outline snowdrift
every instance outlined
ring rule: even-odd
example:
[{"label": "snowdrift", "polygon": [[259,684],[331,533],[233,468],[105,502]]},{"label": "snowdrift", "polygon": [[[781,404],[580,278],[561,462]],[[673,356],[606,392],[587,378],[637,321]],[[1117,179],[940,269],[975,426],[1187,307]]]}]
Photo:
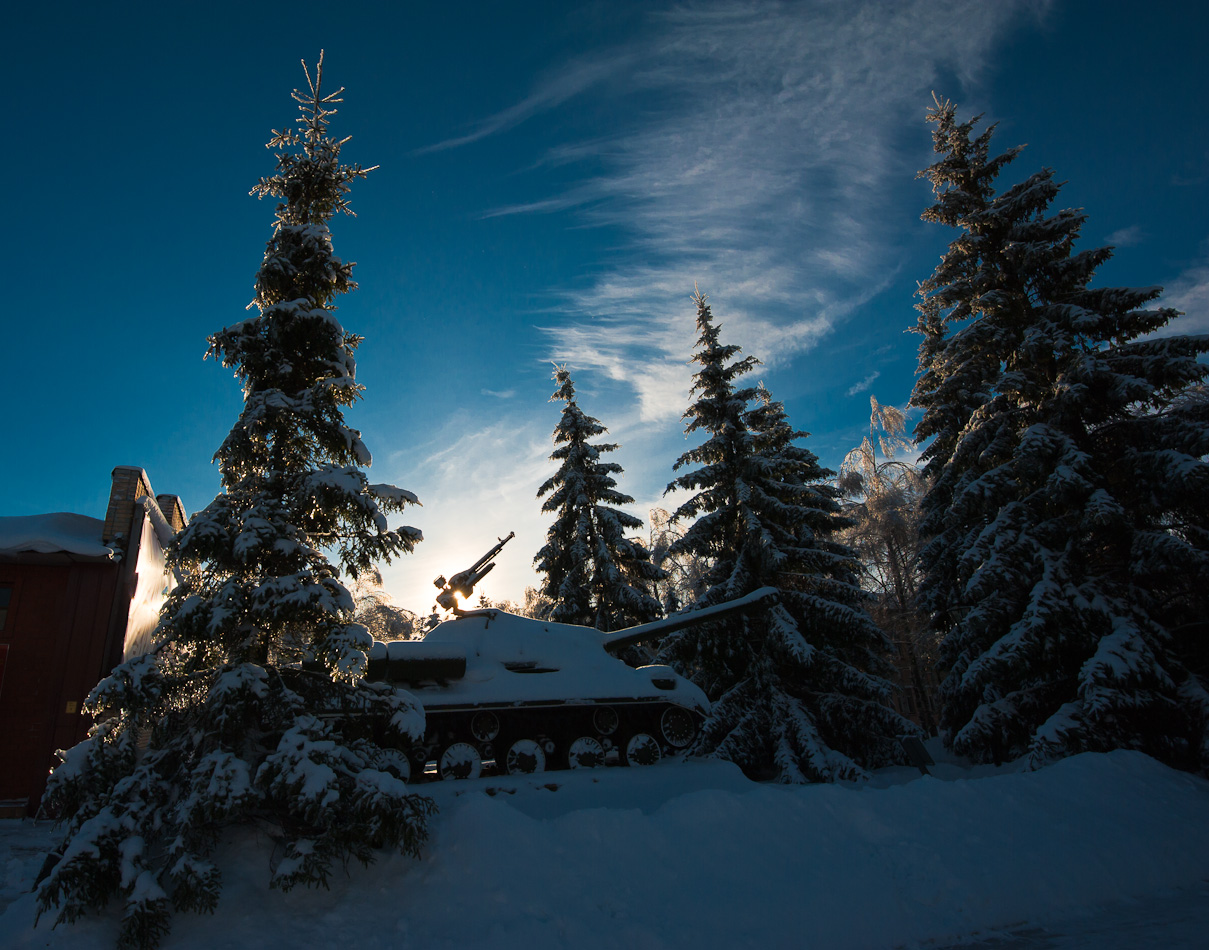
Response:
[{"label": "snowdrift", "polygon": [[[265,884],[273,843],[251,831],[236,831],[223,847],[224,896],[215,917],[178,916],[166,948],[386,947],[529,948],[885,948],[949,942],[974,933],[1015,928],[1199,887],[1209,878],[1209,782],[1167,768],[1136,752],[1076,756],[1036,773],[969,771],[942,763],[934,777],[897,769],[881,772],[872,784],[787,787],[752,784],[727,763],[665,763],[649,769],[611,769],[427,786],[442,808],[423,861],[391,856],[333,879],[331,891],[270,892]],[[51,931],[47,920],[35,930],[33,896],[25,893],[39,862],[28,848],[50,837],[45,827],[0,822],[0,859],[11,904],[0,917],[0,947],[111,948],[116,920],[99,918]]]}]

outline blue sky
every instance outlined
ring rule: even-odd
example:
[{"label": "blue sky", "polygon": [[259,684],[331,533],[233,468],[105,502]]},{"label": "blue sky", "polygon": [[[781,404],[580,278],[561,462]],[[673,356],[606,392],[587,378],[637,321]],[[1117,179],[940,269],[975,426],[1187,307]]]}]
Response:
[{"label": "blue sky", "polygon": [[547,525],[534,493],[551,471],[551,360],[570,363],[583,407],[609,427],[639,516],[663,500],[673,461],[687,446],[679,417],[687,406],[695,281],[710,297],[726,339],[764,361],[759,373],[825,464],[835,467],[866,426],[869,395],[903,406],[915,375],[913,295],[952,236],[919,220],[931,192],[914,174],[933,160],[924,114],[933,90],[998,123],[997,147],[1028,143],[1005,183],[1049,165],[1067,182],[1060,203],[1088,210],[1083,243],[1118,246],[1097,284],[1164,285],[1187,333],[1209,330],[1209,131],[1205,118],[1207,14],[1194,3],[1072,0],[618,3],[322,4],[24,5],[9,16],[10,47],[1,66],[8,89],[6,367],[0,385],[5,414],[0,514],[103,513],[110,471],[118,463],[144,466],[156,490],[181,494],[189,511],[203,508],[219,487],[211,457],[238,413],[240,393],[229,372],[202,358],[207,335],[243,317],[273,211],[246,193],[273,162],[262,143],[294,115],[289,93],[324,47],[327,80],[348,90],[333,131],[352,136],[344,157],[379,168],[351,194],[357,216],[334,224],[336,253],[355,262],[360,289],[340,302],[343,324],[366,337],[357,360],[366,398],[348,415],[374,454],[373,478],[416,491],[424,505],[404,518],[427,536],[417,552],[386,570],[387,587],[405,607],[428,609],[434,576],[463,568],[508,530],[518,532],[483,588],[491,597],[520,597]]}]

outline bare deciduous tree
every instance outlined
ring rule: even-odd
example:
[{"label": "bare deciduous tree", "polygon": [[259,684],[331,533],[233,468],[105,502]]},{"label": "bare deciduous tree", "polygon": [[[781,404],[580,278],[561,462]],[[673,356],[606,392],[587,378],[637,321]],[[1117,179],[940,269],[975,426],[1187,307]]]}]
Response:
[{"label": "bare deciduous tree", "polygon": [[923,475],[914,463],[895,456],[912,450],[912,444],[905,438],[906,420],[902,412],[871,397],[870,429],[860,445],[848,453],[840,468],[838,486],[847,500],[844,512],[856,523],[844,532],[844,540],[860,553],[863,572],[862,585],[875,597],[869,612],[894,643],[908,699],[902,712],[916,719],[929,734],[936,734],[936,642],[915,602],[918,578],[918,536],[919,502],[926,488]]}]

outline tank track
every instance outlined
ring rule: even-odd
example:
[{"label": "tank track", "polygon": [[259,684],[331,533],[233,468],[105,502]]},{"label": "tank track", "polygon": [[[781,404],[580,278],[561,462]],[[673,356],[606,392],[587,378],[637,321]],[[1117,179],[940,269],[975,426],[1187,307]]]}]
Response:
[{"label": "tank track", "polygon": [[664,756],[683,752],[697,735],[703,716],[672,702],[621,700],[608,703],[506,705],[467,707],[426,707],[426,730],[423,742],[405,750],[409,765],[406,781],[415,782],[444,779],[473,779],[485,774],[528,774],[566,769],[600,767],[614,762],[621,765],[652,765]]}]

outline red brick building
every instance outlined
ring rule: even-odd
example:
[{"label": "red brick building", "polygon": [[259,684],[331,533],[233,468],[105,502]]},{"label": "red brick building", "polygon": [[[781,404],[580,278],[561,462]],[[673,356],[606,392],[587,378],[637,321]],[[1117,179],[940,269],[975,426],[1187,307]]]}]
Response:
[{"label": "red brick building", "polygon": [[165,548],[172,535],[187,523],[179,497],[154,494],[144,470],[123,465],[113,470],[110,496],[104,520],[68,513],[0,518],[0,817],[36,812],[56,749],[67,748],[85,737],[92,720],[80,710],[92,687],[120,661],[148,652],[161,603],[174,583],[165,565]]}]

